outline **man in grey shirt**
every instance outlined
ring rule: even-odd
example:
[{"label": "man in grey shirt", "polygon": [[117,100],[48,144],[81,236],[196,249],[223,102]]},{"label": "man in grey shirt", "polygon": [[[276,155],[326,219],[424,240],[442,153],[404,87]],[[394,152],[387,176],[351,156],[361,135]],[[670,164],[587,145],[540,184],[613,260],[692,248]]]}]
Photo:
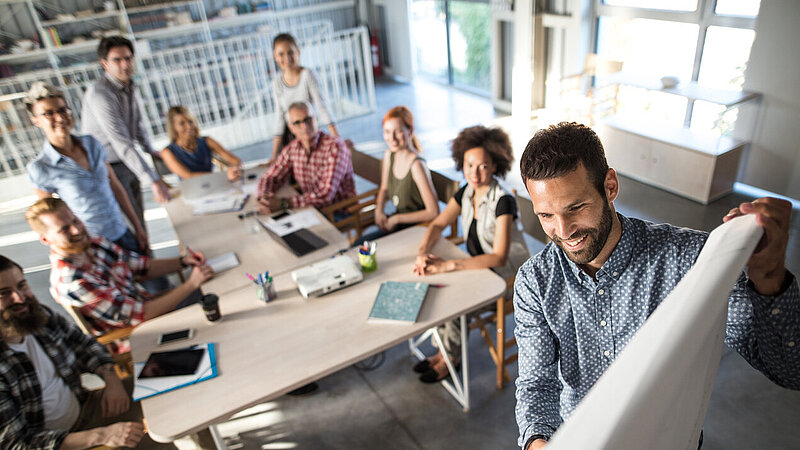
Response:
[{"label": "man in grey shirt", "polygon": [[100,62],[105,71],[104,76],[87,89],[84,97],[81,117],[83,133],[93,135],[108,152],[108,159],[117,177],[124,187],[142,224],[144,224],[142,195],[139,179],[145,179],[151,183],[155,199],[160,203],[168,201],[170,197],[167,186],[147,164],[135,147],[137,141],[146,152],[154,153],[141,119],[141,113],[136,101],[135,86],[132,79],[134,72],[134,49],[131,41],[121,36],[112,36],[102,39],[97,50]]}]

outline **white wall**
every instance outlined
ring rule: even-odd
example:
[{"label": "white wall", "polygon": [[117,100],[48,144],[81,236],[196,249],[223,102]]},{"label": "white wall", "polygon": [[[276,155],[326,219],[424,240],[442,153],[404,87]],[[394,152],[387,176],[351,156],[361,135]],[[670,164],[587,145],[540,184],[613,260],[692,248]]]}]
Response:
[{"label": "white wall", "polygon": [[[386,33],[389,49],[391,66],[384,65],[384,74],[406,81],[413,80],[412,46],[410,36],[410,17],[409,0],[373,0],[373,18],[377,11],[377,5],[383,6],[386,12],[385,23],[387,27]],[[378,22],[374,20],[371,25],[376,27]]]},{"label": "white wall", "polygon": [[793,0],[771,0],[761,2],[760,10],[756,23],[756,37],[752,48],[743,89],[760,92],[764,95],[760,119],[756,131],[754,142],[743,172],[742,182],[800,200],[800,57],[797,50],[800,46],[800,2]]}]

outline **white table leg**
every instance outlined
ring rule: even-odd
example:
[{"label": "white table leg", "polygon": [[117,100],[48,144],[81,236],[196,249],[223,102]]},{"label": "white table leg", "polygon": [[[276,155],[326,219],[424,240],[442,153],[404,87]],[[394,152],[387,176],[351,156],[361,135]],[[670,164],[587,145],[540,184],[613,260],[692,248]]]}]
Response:
[{"label": "white table leg", "polygon": [[461,330],[462,360],[462,375],[460,379],[450,358],[438,333],[434,331],[432,335],[435,340],[437,345],[443,356],[447,367],[452,379],[452,383],[446,380],[440,381],[446,390],[462,405],[464,413],[469,411],[469,393],[468,389],[469,385],[468,374],[468,358],[467,339],[468,333],[466,315],[460,316]]},{"label": "white table leg", "polygon": [[225,444],[223,439],[218,430],[217,425],[210,425],[208,428],[213,440],[215,445],[218,450],[226,450],[227,446]]}]

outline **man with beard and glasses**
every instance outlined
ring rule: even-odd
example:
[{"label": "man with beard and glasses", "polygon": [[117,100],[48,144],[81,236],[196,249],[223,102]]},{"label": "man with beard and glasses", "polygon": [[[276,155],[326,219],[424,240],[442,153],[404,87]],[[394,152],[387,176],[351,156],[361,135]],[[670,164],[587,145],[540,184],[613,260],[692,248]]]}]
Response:
[{"label": "man with beard and glasses", "polygon": [[[80,449],[101,445],[135,447],[144,436],[139,406],[132,406],[129,394],[113,369],[113,363],[108,351],[93,338],[86,335],[76,326],[38,302],[26,281],[21,266],[0,254],[0,379],[0,448],[7,449],[47,448]],[[107,385],[102,391],[87,392],[81,387],[80,372],[92,372],[102,377]]]},{"label": "man with beard and glasses", "polygon": [[[552,242],[519,269],[515,284],[515,333],[519,349],[516,415],[520,433],[518,443],[524,449],[542,448],[647,319],[692,267],[709,233],[663,224],[657,225],[617,213],[613,203],[619,193],[617,174],[607,165],[601,141],[589,127],[574,123],[561,123],[537,132],[527,145],[520,162],[521,174],[540,222]],[[730,295],[725,342],[777,385],[800,390],[800,337],[800,293],[796,279],[785,267],[785,254],[789,233],[791,204],[783,200],[764,198],[742,204],[728,213],[722,221],[744,214],[757,214],[757,222],[764,230],[764,236]]]},{"label": "man with beard and glasses", "polygon": [[[111,329],[134,325],[196,302],[200,299],[199,287],[213,276],[213,270],[205,264],[205,257],[201,252],[190,253],[178,258],[154,259],[128,251],[100,236],[90,236],[82,223],[62,200],[55,198],[42,198],[27,210],[26,219],[34,231],[38,233],[42,243],[50,247],[51,277],[51,293],[54,299],[67,307],[76,306],[95,332],[103,332]],[[190,266],[194,267],[187,281],[160,295],[153,298],[137,281],[163,276]]]}]

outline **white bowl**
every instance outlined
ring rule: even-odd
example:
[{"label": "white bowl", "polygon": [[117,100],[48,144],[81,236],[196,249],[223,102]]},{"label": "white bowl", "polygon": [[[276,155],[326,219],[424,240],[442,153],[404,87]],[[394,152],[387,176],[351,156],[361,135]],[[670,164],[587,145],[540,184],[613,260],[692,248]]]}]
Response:
[{"label": "white bowl", "polygon": [[663,88],[667,89],[672,88],[678,85],[680,81],[678,77],[672,76],[665,76],[661,78],[661,81]]}]

